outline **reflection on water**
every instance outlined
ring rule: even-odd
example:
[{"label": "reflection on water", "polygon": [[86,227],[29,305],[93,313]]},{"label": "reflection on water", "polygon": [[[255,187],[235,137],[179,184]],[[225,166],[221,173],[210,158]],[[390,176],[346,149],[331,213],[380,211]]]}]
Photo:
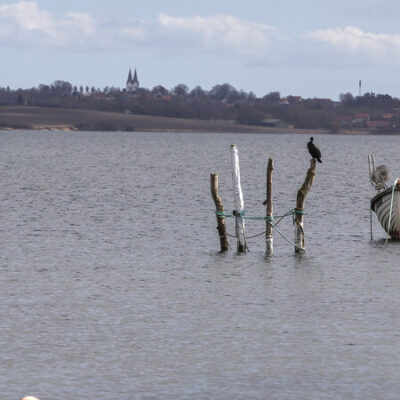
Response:
[{"label": "reflection on water", "polygon": [[[374,241],[369,240],[369,199],[372,194],[368,179],[367,154],[375,150],[379,162],[390,165],[395,176],[400,167],[397,151],[399,137],[313,136],[323,154],[323,164],[317,166],[317,177],[307,199],[305,223],[307,254],[295,257],[292,247],[275,234],[275,255],[265,257],[263,236],[249,240],[249,254],[219,254],[213,203],[209,191],[209,173],[219,173],[220,192],[227,210],[233,209],[229,144],[238,144],[246,209],[252,215],[264,215],[265,169],[268,157],[275,157],[274,188],[276,213],[281,214],[294,207],[296,192],[310,163],[305,145],[309,137],[298,135],[270,135],[4,132],[0,136],[0,200],[1,214],[0,237],[0,346],[0,391],[6,400],[31,392],[42,399],[69,397],[83,400],[140,399],[319,399],[358,398],[362,399],[397,398],[400,392],[399,371],[399,244],[384,241],[385,235],[374,217]],[[249,236],[264,231],[263,222],[249,220],[246,224]],[[292,238],[293,227],[289,217],[279,227]],[[233,233],[233,220],[229,220],[228,229]]]}]

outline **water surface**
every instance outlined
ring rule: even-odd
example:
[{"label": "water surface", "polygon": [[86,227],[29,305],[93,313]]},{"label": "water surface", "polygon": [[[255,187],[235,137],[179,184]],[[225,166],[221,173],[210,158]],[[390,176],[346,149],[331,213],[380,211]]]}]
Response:
[{"label": "water surface", "polygon": [[[323,164],[318,164],[315,182],[307,199],[305,221],[307,254],[295,257],[291,246],[275,234],[275,255],[265,257],[263,236],[249,240],[250,253],[239,255],[233,250],[221,256],[209,187],[209,173],[219,173],[221,195],[227,209],[233,210],[229,144],[238,144],[246,210],[252,215],[264,215],[265,171],[268,156],[275,159],[274,184],[276,213],[284,213],[295,206],[296,191],[303,182],[310,158],[305,147],[308,137],[301,135],[285,135],[19,132],[0,133],[0,349],[0,399],[11,400],[30,393],[44,400],[63,398],[86,400],[171,399],[399,399],[400,393],[399,243],[385,243],[383,231],[374,217],[374,240],[370,242],[369,203],[373,190],[368,181],[367,153],[375,151],[379,162],[389,164],[395,177],[400,175],[400,136],[314,136],[323,156]],[[263,222],[247,222],[248,236],[264,231]],[[294,233],[290,218],[282,222],[281,230],[291,238]],[[228,220],[228,230],[233,233],[233,220]]]}]

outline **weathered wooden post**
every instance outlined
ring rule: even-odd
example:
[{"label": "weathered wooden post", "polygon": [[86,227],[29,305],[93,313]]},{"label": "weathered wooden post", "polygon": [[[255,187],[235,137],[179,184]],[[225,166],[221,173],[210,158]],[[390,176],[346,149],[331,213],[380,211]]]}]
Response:
[{"label": "weathered wooden post", "polygon": [[231,144],[231,156],[232,170],[233,188],[234,202],[236,217],[236,224],[237,246],[237,252],[245,252],[247,248],[246,244],[245,235],[245,226],[244,221],[242,217],[244,210],[244,202],[240,179],[240,170],[239,161],[238,150],[235,144]]},{"label": "weathered wooden post", "polygon": [[273,222],[273,186],[272,182],[274,165],[274,160],[271,158],[269,158],[267,169],[266,194],[267,195],[266,202],[266,215],[267,219],[266,224],[266,254],[273,254],[273,227],[269,222]]},{"label": "weathered wooden post", "polygon": [[305,180],[303,184],[297,193],[296,208],[295,207],[294,221],[295,229],[294,242],[296,246],[295,249],[295,253],[304,253],[305,249],[304,228],[304,215],[305,203],[306,197],[310,190],[315,177],[316,164],[316,160],[312,158],[310,167],[307,172]]},{"label": "weathered wooden post", "polygon": [[[216,212],[224,212],[224,208],[221,197],[219,196],[218,189],[218,174],[211,174],[210,178],[211,188],[211,192],[216,208]],[[217,214],[217,228],[219,235],[220,240],[221,252],[226,252],[229,248],[229,244],[227,239],[225,222],[225,218],[219,217]]]}]

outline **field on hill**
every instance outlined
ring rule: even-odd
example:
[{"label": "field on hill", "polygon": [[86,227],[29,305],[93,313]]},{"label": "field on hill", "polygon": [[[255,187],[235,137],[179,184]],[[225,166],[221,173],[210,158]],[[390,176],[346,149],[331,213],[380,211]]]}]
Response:
[{"label": "field on hill", "polygon": [[100,131],[157,131],[220,132],[243,133],[276,133],[293,132],[304,133],[308,130],[284,128],[286,129],[257,126],[241,125],[227,121],[214,121],[190,119],[170,118],[165,117],[104,112],[91,110],[37,107],[25,106],[1,106],[0,111],[0,129],[65,130]]}]

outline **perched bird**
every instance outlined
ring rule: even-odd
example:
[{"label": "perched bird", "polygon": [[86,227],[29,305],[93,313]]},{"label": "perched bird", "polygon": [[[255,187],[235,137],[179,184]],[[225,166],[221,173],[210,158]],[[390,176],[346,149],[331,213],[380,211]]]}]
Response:
[{"label": "perched bird", "polygon": [[319,149],[313,142],[313,137],[311,137],[309,142],[307,144],[308,149],[313,159],[315,159],[319,162],[322,163],[321,158],[321,153]]}]

